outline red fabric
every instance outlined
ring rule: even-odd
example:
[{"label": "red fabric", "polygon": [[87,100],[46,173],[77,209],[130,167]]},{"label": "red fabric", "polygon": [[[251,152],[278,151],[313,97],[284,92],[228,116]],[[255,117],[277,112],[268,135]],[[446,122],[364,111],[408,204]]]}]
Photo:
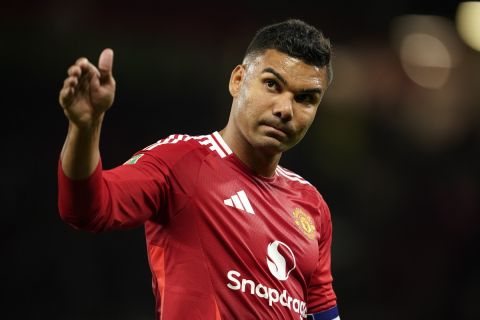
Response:
[{"label": "red fabric", "polygon": [[173,135],[137,153],[140,157],[135,164],[126,164],[111,170],[102,171],[101,163],[92,176],[83,181],[72,181],[65,176],[59,164],[59,207],[62,218],[75,227],[96,232],[115,229],[126,229],[145,224],[149,261],[153,277],[153,288],[157,303],[157,317],[165,320],[182,318],[205,319],[298,319],[300,314],[323,311],[336,305],[330,269],[331,222],[328,207],[316,189],[298,175],[279,167],[274,178],[264,178],[255,175],[232,153],[217,133],[213,135],[196,137]]}]

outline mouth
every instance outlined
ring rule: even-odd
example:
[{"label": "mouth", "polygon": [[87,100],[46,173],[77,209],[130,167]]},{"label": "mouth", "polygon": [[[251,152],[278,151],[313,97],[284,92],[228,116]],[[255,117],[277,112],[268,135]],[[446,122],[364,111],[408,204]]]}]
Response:
[{"label": "mouth", "polygon": [[260,125],[265,127],[267,130],[266,134],[269,136],[273,136],[275,138],[279,138],[282,140],[284,140],[288,138],[290,134],[289,130],[283,126],[278,126],[278,125],[266,122],[262,122]]}]

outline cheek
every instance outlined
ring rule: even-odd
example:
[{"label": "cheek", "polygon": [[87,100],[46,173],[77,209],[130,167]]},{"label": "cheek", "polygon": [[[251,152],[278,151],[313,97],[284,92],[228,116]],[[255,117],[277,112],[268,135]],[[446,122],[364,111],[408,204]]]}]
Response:
[{"label": "cheek", "polygon": [[253,113],[254,107],[253,107],[255,102],[250,100],[251,99],[247,92],[244,91],[238,98],[238,102],[235,109],[235,121],[239,127],[243,132],[250,131],[251,123],[257,116]]},{"label": "cheek", "polygon": [[315,118],[316,110],[306,110],[300,114],[297,122],[298,124],[298,129],[303,133],[310,127],[313,122],[314,118]]},{"label": "cheek", "polygon": [[245,90],[240,97],[238,108],[239,116],[246,119],[250,120],[254,120],[259,117],[262,111],[264,103],[263,99],[264,100],[260,94],[254,92],[254,90]]}]

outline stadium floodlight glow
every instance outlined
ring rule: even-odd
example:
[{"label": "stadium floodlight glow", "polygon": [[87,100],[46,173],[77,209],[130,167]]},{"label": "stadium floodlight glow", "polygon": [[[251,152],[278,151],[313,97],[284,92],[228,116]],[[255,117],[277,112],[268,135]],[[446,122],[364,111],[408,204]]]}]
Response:
[{"label": "stadium floodlight glow", "polygon": [[468,46],[480,52],[480,1],[466,1],[468,2],[463,2],[458,5],[456,16],[456,24],[458,32],[460,36]]},{"label": "stadium floodlight glow", "polygon": [[428,15],[406,15],[395,18],[392,23],[391,37],[395,48],[399,56],[403,70],[410,79],[417,84],[425,88],[434,89],[442,88],[448,81],[452,70],[458,64],[460,57],[458,46],[458,39],[453,22],[443,17]]},{"label": "stadium floodlight glow", "polygon": [[403,39],[400,50],[400,56],[403,67],[406,73],[413,81],[422,86],[428,88],[441,88],[446,82],[450,74],[451,62],[450,55],[445,45],[437,38],[428,34],[416,33],[408,35]]}]

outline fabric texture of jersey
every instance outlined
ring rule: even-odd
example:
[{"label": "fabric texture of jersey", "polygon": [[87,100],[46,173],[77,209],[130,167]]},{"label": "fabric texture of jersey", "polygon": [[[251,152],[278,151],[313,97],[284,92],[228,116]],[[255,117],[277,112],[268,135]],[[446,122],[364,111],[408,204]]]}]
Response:
[{"label": "fabric texture of jersey", "polygon": [[97,232],[108,230],[121,230],[145,225],[148,257],[153,279],[157,319],[300,319],[330,310],[336,306],[336,297],[333,290],[330,266],[330,251],[332,232],[330,213],[325,201],[312,185],[295,173],[278,166],[272,178],[257,176],[235,156],[218,132],[203,136],[173,135],[141,150],[123,165],[111,170],[102,170],[101,162],[89,179],[73,181],[66,177],[59,162],[59,206],[61,217],[76,228]]}]

